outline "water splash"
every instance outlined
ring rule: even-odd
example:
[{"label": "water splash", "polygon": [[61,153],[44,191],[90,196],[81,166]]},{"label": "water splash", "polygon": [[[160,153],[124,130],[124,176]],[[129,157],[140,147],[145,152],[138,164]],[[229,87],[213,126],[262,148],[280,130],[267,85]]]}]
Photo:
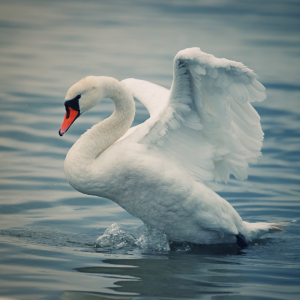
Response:
[{"label": "water splash", "polygon": [[135,238],[131,235],[120,229],[119,225],[117,223],[113,223],[109,228],[107,228],[103,235],[98,238],[96,242],[96,248],[116,249],[120,249],[130,247],[135,245]]},{"label": "water splash", "polygon": [[170,246],[166,234],[154,228],[150,227],[147,226],[145,232],[137,239],[136,244],[136,245],[145,250],[152,251],[170,251]]},{"label": "water splash", "polygon": [[170,251],[170,246],[166,234],[154,228],[148,227],[144,227],[144,230],[135,236],[120,229],[119,225],[117,223],[113,223],[104,233],[104,234],[97,239],[95,247],[100,248],[117,250],[132,247],[138,247],[145,251],[161,251],[165,252]]}]

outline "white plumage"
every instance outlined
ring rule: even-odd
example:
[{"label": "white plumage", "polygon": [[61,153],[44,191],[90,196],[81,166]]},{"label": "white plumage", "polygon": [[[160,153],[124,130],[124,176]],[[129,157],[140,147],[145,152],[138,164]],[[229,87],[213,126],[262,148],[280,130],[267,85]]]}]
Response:
[{"label": "white plumage", "polygon": [[[232,173],[238,180],[247,178],[248,163],[254,163],[261,154],[263,135],[259,116],[250,103],[254,101],[263,101],[266,97],[263,86],[259,82],[255,73],[240,63],[224,59],[219,59],[196,48],[189,48],[179,52],[174,59],[174,67],[173,82],[170,91],[155,84],[140,80],[128,79],[119,82],[114,78],[89,76],[83,79],[70,88],[66,96],[66,109],[78,107],[78,116],[100,102],[103,97],[110,98],[115,102],[115,110],[111,117],[96,125],[82,135],[70,150],[65,161],[65,171],[68,181],[74,188],[83,193],[109,198],[145,223],[166,233],[170,241],[185,241],[208,244],[236,241],[235,236],[241,233],[250,241],[266,233],[279,231],[284,224],[264,223],[251,224],[243,221],[231,205],[205,185],[207,180],[227,181]],[[151,115],[144,123],[130,129],[135,113],[133,96],[144,104]],[[60,132],[61,136],[67,130],[74,120],[66,118]]]}]

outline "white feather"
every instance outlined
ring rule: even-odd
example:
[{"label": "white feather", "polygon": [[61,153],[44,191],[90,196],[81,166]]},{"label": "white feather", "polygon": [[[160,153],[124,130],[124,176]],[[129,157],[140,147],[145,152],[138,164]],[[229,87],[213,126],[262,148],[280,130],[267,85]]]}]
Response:
[{"label": "white feather", "polygon": [[[78,104],[81,113],[88,110],[104,97],[110,97],[115,103],[115,111],[109,118],[94,126],[79,138],[69,152],[65,161],[65,172],[68,180],[73,187],[81,192],[111,199],[147,224],[165,232],[170,240],[203,243],[235,242],[235,234],[242,233],[249,241],[265,233],[279,231],[282,224],[266,223],[251,224],[243,221],[233,207],[204,184],[207,180],[227,181],[232,173],[237,179],[246,179],[248,163],[255,163],[261,149],[263,137],[259,116],[249,102],[254,101],[262,101],[265,97],[264,88],[257,80],[257,75],[243,64],[225,59],[219,59],[196,48],[181,50],[174,59],[173,82],[170,91],[157,85],[141,80],[127,79],[120,83],[113,78],[89,76],[83,79],[69,89],[65,100],[80,98]],[[150,113],[150,118],[143,123],[130,129],[135,114],[133,96],[141,101]],[[63,132],[67,131],[64,124]]]},{"label": "white feather", "polygon": [[[260,151],[262,144],[263,136],[258,115],[249,102],[254,100],[261,101],[265,98],[264,88],[257,80],[257,75],[241,63],[236,62],[225,59],[219,59],[211,55],[201,52],[199,48],[181,50],[174,59],[174,77],[171,90],[166,101],[167,91],[149,83],[141,85],[139,81],[131,79],[130,86],[134,96],[138,98],[146,107],[150,105],[147,98],[137,96],[140,87],[146,88],[145,93],[150,89],[158,97],[152,102],[156,104],[157,113],[159,105],[160,118],[155,121],[151,130],[141,139],[140,143],[156,145],[156,140],[168,139],[168,147],[173,149],[170,155],[179,162],[195,180],[212,178],[219,180],[227,181],[231,173],[239,179],[247,178],[248,163],[255,163],[257,158],[261,155]],[[194,144],[185,159],[180,155],[178,145],[179,143],[188,145],[194,131],[198,131],[193,142]],[[215,154],[209,157],[200,155],[198,150],[200,146]],[[203,168],[203,161],[209,159],[211,167],[208,175],[208,170]],[[182,126],[188,127],[184,135],[179,133]],[[167,149],[157,146],[159,151],[164,155]],[[158,99],[164,98],[162,105],[158,104]],[[189,166],[194,165],[192,172]],[[159,145],[167,145],[161,141]]]}]

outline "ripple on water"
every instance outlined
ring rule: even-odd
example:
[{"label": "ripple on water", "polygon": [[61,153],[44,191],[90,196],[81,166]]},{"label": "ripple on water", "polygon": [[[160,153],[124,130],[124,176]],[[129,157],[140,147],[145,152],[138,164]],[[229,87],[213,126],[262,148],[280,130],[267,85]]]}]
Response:
[{"label": "ripple on water", "polygon": [[[299,71],[297,66],[299,39],[299,1],[249,1],[197,2],[190,0],[173,2],[161,1],[116,1],[59,1],[28,1],[12,0],[1,3],[0,76],[0,157],[1,161],[0,176],[0,264],[1,294],[14,299],[188,299],[299,299],[300,258],[299,233],[300,167],[299,158],[300,140]],[[240,250],[235,244],[217,245],[200,245],[170,243],[167,248],[165,235],[146,231],[141,222],[107,199],[79,194],[68,185],[63,170],[64,157],[77,138],[94,124],[110,115],[114,107],[112,101],[105,99],[99,106],[79,119],[63,138],[57,135],[65,113],[63,104],[66,91],[74,82],[87,75],[108,75],[120,79],[132,77],[148,80],[169,88],[172,80],[172,61],[176,51],[190,45],[199,46],[206,52],[244,62],[257,73],[267,89],[268,99],[254,105],[260,115],[265,137],[261,156],[256,165],[250,168],[248,181],[241,182],[231,178],[227,185],[210,183],[217,192],[231,203],[245,220],[273,222],[292,221],[282,234],[269,235],[250,244],[248,249]],[[137,102],[134,126],[141,123],[150,116],[143,106]],[[119,224],[119,228],[109,232],[113,223]]]}]

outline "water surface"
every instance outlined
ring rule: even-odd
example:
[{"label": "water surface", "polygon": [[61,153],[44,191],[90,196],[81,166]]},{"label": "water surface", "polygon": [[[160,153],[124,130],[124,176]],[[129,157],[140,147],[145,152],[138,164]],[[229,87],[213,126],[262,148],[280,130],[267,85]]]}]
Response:
[{"label": "water surface", "polygon": [[[0,159],[1,163],[0,204],[0,295],[16,299],[249,299],[297,299],[300,295],[300,244],[299,240],[300,168],[300,124],[299,22],[300,6],[298,1],[160,1],[12,1],[0,2]],[[85,75],[106,75],[121,79],[132,77],[147,80],[169,88],[172,80],[172,59],[179,50],[197,45],[205,52],[242,62],[256,72],[267,89],[267,100],[255,106],[260,115],[265,138],[261,157],[257,165],[250,167],[248,180],[240,182],[232,178],[228,184],[212,184],[213,188],[233,205],[245,221],[291,222],[284,234],[270,235],[251,244],[249,248],[241,251],[235,245],[182,248],[164,252],[155,252],[135,247],[102,249],[95,248],[96,240],[113,223],[117,223],[128,234],[138,231],[142,223],[109,200],[80,194],[69,186],[63,173],[63,162],[68,149],[87,128],[109,116],[114,108],[112,102],[107,100],[77,121],[63,138],[57,136],[64,114],[63,99],[68,88]],[[149,116],[146,110],[138,104],[134,125],[141,123]]]}]

